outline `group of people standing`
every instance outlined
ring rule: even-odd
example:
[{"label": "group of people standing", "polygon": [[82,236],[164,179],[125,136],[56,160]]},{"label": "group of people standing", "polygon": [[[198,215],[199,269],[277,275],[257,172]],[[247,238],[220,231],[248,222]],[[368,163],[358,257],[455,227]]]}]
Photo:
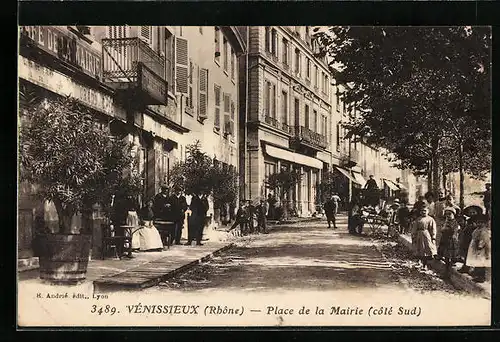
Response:
[{"label": "group of people standing", "polygon": [[244,201],[245,200],[240,201],[240,204],[236,214],[236,219],[230,229],[231,230],[239,226],[241,231],[242,235],[246,235],[254,233],[259,233],[268,234],[267,225],[267,218],[269,214],[270,203],[264,199],[260,199],[259,204],[254,206],[250,200]]},{"label": "group of people standing", "polygon": [[470,206],[461,211],[460,207],[455,204],[451,195],[436,200],[434,194],[430,192],[419,198],[410,214],[412,243],[416,257],[418,257],[425,267],[432,258],[445,260],[449,271],[456,262],[464,263],[459,272],[471,274],[476,282],[484,282],[486,277],[486,268],[491,266],[491,244],[489,207],[484,214],[482,207],[476,206]]},{"label": "group of people standing", "polygon": [[[165,244],[170,242],[165,239],[170,238],[172,243],[180,246],[182,233],[184,226],[186,211],[188,215],[188,240],[186,245],[191,245],[194,240],[197,245],[201,245],[206,216],[208,209],[208,199],[204,196],[192,195],[189,206],[185,196],[179,193],[170,193],[168,186],[162,186],[160,192],[152,199],[147,200],[141,209],[139,202],[131,196],[117,194],[113,199],[112,206],[111,222],[115,231],[119,231],[122,226],[132,227],[131,250],[149,251],[162,250]],[[128,234],[126,231],[117,234]]]}]

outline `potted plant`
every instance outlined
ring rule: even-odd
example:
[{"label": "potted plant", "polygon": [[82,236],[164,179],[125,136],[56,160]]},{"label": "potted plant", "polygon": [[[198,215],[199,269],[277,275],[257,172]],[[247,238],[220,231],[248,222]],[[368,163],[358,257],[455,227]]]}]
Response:
[{"label": "potted plant", "polygon": [[284,221],[288,220],[291,211],[295,211],[289,207],[288,193],[302,180],[302,174],[297,170],[293,170],[283,169],[278,172],[270,175],[265,183],[268,188],[274,190],[276,194],[278,192],[281,205],[281,214],[279,218]]},{"label": "potted plant", "polygon": [[[127,150],[122,148],[110,135],[107,129],[99,127],[91,113],[77,101],[70,97],[46,98],[38,98],[21,90],[20,95],[25,107],[20,119],[19,145],[20,151],[20,180],[37,185],[36,197],[54,204],[58,219],[58,231],[38,235],[36,243],[40,264],[40,278],[56,282],[77,282],[85,279],[91,244],[91,236],[89,227],[75,226],[72,223],[76,214],[89,212],[92,205],[105,202],[113,184],[109,183],[110,179],[119,175],[126,174],[126,158]],[[113,160],[118,155],[123,157],[118,164]]]}]

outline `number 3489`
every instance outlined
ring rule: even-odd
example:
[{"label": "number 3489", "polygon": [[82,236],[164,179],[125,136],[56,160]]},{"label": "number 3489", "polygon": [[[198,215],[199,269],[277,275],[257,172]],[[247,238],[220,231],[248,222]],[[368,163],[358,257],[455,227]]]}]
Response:
[{"label": "number 3489", "polygon": [[92,314],[96,314],[100,315],[104,314],[113,315],[118,312],[116,308],[116,307],[108,305],[104,306],[102,306],[92,305],[91,312]]}]

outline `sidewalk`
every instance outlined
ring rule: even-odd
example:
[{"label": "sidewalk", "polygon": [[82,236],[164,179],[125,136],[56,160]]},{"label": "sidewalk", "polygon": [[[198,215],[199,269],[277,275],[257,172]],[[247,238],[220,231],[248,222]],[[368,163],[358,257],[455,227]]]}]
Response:
[{"label": "sidewalk", "polygon": [[[117,287],[137,287],[141,288],[151,286],[187,268],[197,264],[233,246],[231,242],[211,242],[207,241],[203,246],[193,246],[175,245],[166,250],[157,252],[134,252],[134,258],[95,260],[89,261],[87,272],[87,278],[81,285],[93,285],[100,288]],[[38,278],[38,269],[31,270],[17,273],[19,282],[44,282]]]},{"label": "sidewalk", "polygon": [[[491,300],[491,280],[484,283],[477,283],[473,281],[471,276],[467,274],[463,274],[458,272],[456,268],[452,268],[449,280],[455,287],[463,290],[486,298]],[[433,259],[429,264],[432,269],[440,275],[444,277],[446,270],[445,263],[439,260]],[[412,249],[411,237],[406,235],[400,234],[398,238],[399,243],[400,243],[408,249]]]}]

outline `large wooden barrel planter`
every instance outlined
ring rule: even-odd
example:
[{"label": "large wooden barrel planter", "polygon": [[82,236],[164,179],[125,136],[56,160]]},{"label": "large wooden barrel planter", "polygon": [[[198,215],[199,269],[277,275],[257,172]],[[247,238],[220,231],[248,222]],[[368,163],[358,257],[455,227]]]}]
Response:
[{"label": "large wooden barrel planter", "polygon": [[50,235],[42,235],[38,237],[39,259],[40,269],[39,267],[40,278],[55,283],[75,284],[86,279],[87,269],[91,244],[91,235],[74,234],[76,235],[48,234]]}]

